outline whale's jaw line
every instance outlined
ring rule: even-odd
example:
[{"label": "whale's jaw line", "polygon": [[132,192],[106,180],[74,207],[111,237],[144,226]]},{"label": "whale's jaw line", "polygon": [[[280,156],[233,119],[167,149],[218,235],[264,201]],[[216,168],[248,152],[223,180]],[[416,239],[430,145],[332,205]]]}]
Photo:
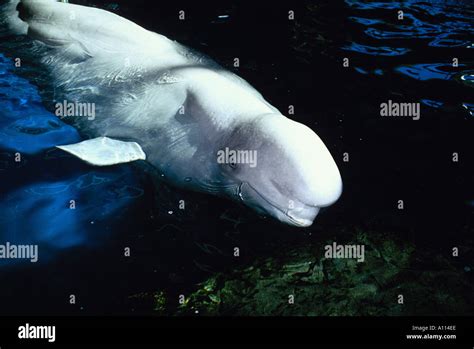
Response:
[{"label": "whale's jaw line", "polygon": [[290,213],[286,213],[286,215],[290,220],[292,225],[299,227],[304,228],[310,227],[313,224],[314,220],[318,214],[320,209],[317,207],[311,207],[314,211],[315,212],[311,215],[315,217],[311,219],[308,218],[298,217],[295,215],[291,215]]},{"label": "whale's jaw line", "polygon": [[[281,222],[289,225],[304,228],[310,227],[313,223],[315,219],[319,212],[320,208],[318,207],[310,206],[306,206],[299,210],[298,211],[294,210],[287,210],[286,212],[280,209],[279,207],[273,206],[274,208],[284,215],[284,216],[277,217]],[[301,213],[310,213],[303,216]]]},{"label": "whale's jaw line", "polygon": [[[308,227],[312,225],[320,209],[319,207],[306,205],[298,210],[294,209],[282,209],[281,207],[265,197],[257,190],[247,182],[243,182],[239,185],[237,194],[238,200],[247,206],[264,215],[269,215],[283,223],[293,226],[304,228]],[[244,185],[247,185],[257,196],[272,208],[274,212],[264,208],[261,204],[257,206],[250,203],[244,198],[243,189]],[[304,216],[300,213],[309,213],[309,215]]]}]

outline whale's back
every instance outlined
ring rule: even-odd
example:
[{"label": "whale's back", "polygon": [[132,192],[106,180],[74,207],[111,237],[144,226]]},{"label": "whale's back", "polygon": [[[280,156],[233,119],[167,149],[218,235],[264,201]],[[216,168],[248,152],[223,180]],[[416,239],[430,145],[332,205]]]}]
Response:
[{"label": "whale's back", "polygon": [[[77,128],[88,131],[90,136],[98,136],[110,127],[112,121],[116,128],[127,128],[126,122],[142,120],[147,115],[157,115],[179,107],[179,103],[184,102],[180,89],[186,89],[186,79],[179,75],[179,71],[190,71],[190,68],[205,68],[219,73],[234,84],[238,84],[264,102],[262,96],[243,79],[225,70],[209,57],[158,34],[151,32],[124,18],[104,10],[48,0],[9,0],[0,7],[0,25],[3,25],[3,36],[8,27],[10,34],[23,35],[27,33],[33,40],[33,45],[21,47],[21,57],[38,62],[45,68],[49,78],[38,81],[39,85],[46,83],[43,89],[53,94],[55,102],[72,101],[82,101],[95,104],[98,117],[104,120],[96,120],[93,124],[82,118],[76,119],[71,122]],[[163,100],[166,96],[171,97],[170,102],[157,103],[157,96]],[[113,117],[114,121],[106,120]]]}]

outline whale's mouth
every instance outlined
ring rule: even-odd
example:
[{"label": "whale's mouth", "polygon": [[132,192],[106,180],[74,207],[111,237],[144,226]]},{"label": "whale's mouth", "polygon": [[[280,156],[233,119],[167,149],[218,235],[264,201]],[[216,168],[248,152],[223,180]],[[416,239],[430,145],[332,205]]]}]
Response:
[{"label": "whale's mouth", "polygon": [[289,218],[294,224],[295,225],[301,227],[308,227],[312,225],[315,218],[318,214],[320,209],[316,207],[309,206],[304,208],[297,211],[293,210],[289,210],[286,214]]},{"label": "whale's mouth", "polygon": [[[251,207],[258,212],[264,215],[271,215],[282,222],[291,225],[301,227],[307,227],[311,226],[320,209],[319,207],[302,204],[298,207],[292,208],[283,208],[263,195],[251,185],[247,182],[243,182],[238,186],[237,195],[240,201],[247,206]],[[247,185],[252,194],[246,193],[244,189]]]}]

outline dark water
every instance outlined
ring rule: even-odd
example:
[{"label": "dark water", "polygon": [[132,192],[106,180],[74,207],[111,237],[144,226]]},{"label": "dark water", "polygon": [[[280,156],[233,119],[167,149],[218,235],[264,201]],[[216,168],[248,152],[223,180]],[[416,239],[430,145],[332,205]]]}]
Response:
[{"label": "dark water", "polygon": [[[289,105],[295,106],[295,119],[313,128],[325,142],[339,166],[344,182],[344,194],[337,204],[323,212],[311,228],[302,230],[267,221],[232,203],[207,196],[178,191],[156,180],[137,166],[127,165],[104,169],[91,168],[53,149],[54,145],[80,140],[79,134],[48,111],[33,81],[34,71],[20,72],[12,65],[10,43],[2,43],[0,61],[0,241],[39,244],[41,256],[39,264],[1,264],[0,272],[0,299],[1,313],[120,314],[151,312],[151,305],[138,303],[133,295],[164,289],[171,297],[186,293],[212,273],[224,272],[293,246],[317,243],[323,238],[336,238],[344,232],[360,229],[397,233],[400,237],[447,254],[452,245],[465,244],[472,235],[474,188],[472,167],[474,107],[473,89],[474,77],[473,5],[471,1],[339,2],[302,2],[297,5],[247,5],[223,1],[209,6],[180,2],[156,5],[143,1],[109,3],[97,1],[94,5],[106,8],[209,55],[250,82],[274,105],[286,114]],[[380,104],[389,100],[421,103],[421,119],[380,117]],[[176,13],[185,8],[188,20],[178,22]],[[288,9],[295,10],[296,21],[287,21]],[[178,210],[178,202],[184,198],[187,204],[185,212]],[[77,305],[68,305],[69,294],[77,295]],[[399,199],[405,200],[405,210],[399,211],[396,206]],[[232,66],[234,57],[240,57],[241,67],[237,69]],[[459,152],[460,162],[452,163],[452,152]],[[235,246],[241,249],[241,258],[232,255]],[[71,199],[76,200],[77,210],[69,210]],[[22,153],[22,162],[14,162],[16,152]],[[131,257],[124,257],[125,247],[131,247]],[[404,10],[404,20],[398,20],[398,10]],[[349,58],[350,67],[343,67],[343,58]],[[453,58],[458,58],[459,66],[453,67]],[[347,151],[350,161],[342,162]]]}]

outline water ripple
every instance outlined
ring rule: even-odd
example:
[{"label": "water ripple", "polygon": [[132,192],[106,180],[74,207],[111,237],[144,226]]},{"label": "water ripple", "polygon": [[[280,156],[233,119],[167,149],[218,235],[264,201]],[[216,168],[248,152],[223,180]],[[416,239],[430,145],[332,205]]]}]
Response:
[{"label": "water ripple", "polygon": [[423,81],[435,79],[445,80],[449,80],[453,78],[457,73],[450,71],[446,71],[453,69],[452,65],[440,63],[427,63],[425,64],[418,64],[403,66],[394,69],[398,72],[408,76],[417,80],[423,80]]},{"label": "water ripple", "polygon": [[375,46],[364,45],[353,42],[349,45],[342,48],[345,50],[354,51],[370,55],[383,56],[396,56],[403,55],[410,51],[410,49],[404,48],[400,48],[384,46],[375,47]]}]

